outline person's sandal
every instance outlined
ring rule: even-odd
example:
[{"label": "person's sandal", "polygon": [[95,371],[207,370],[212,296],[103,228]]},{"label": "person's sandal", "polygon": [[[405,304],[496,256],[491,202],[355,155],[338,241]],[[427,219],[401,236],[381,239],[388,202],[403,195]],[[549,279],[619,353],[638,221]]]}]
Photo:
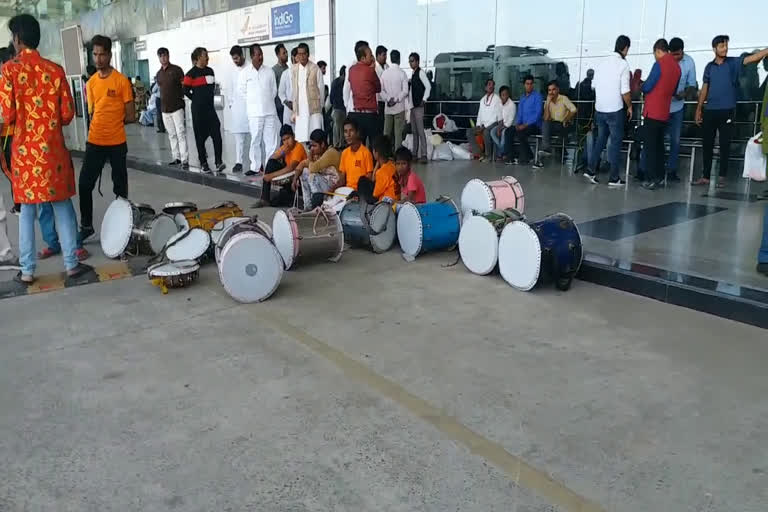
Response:
[{"label": "person's sandal", "polygon": [[75,251],[76,256],[79,262],[80,261],[81,262],[86,260],[90,257],[90,253],[84,248],[80,248]]},{"label": "person's sandal", "polygon": [[716,188],[725,188],[727,185],[726,181],[722,179],[719,179],[716,184]]},{"label": "person's sandal", "polygon": [[54,251],[49,247],[39,252],[38,253],[38,258],[42,260],[47,259],[56,255],[60,254],[60,251]]},{"label": "person's sandal", "polygon": [[71,279],[75,279],[81,277],[85,274],[94,270],[90,265],[79,263],[77,267],[67,272],[67,278]]},{"label": "person's sandal", "polygon": [[[21,271],[20,271],[14,276],[13,280],[16,282],[25,286],[29,286],[35,282],[35,280],[34,276],[27,276],[23,275]],[[25,277],[29,278],[25,280]]]},{"label": "person's sandal", "polygon": [[695,181],[690,184],[693,186],[697,186],[708,185],[710,184],[710,180],[702,177]]}]

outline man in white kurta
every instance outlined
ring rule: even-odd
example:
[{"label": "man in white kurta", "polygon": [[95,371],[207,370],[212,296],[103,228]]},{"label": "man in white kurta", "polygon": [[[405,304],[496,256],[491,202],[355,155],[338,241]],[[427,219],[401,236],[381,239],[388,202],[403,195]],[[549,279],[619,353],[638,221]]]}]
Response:
[{"label": "man in white kurta", "polygon": [[[278,145],[279,123],[274,99],[277,93],[277,89],[274,73],[271,69],[263,65],[263,53],[260,45],[256,44],[250,48],[251,63],[239,76],[238,86],[240,93],[245,95],[247,113],[251,137],[250,154],[250,170],[244,174],[251,176],[261,171],[267,160],[275,151]],[[262,143],[266,153],[262,153]]]},{"label": "man in white kurta", "polygon": [[235,164],[233,167],[233,173],[237,173],[242,172],[243,167],[246,138],[250,132],[250,128],[248,120],[246,96],[240,92],[238,85],[240,79],[240,75],[249,67],[244,55],[241,47],[237,45],[230,50],[231,58],[236,67],[234,72],[231,73],[230,85],[227,92],[228,98],[228,105],[230,112],[230,131],[233,135],[235,140]]},{"label": "man in white kurta", "polygon": [[297,141],[305,143],[309,142],[311,132],[317,129],[323,129],[323,106],[325,101],[324,92],[324,81],[322,72],[316,64],[309,60],[309,46],[305,43],[300,43],[297,49],[297,62],[290,71],[292,76],[294,115],[294,132]]},{"label": "man in white kurta", "polygon": [[291,52],[291,64],[288,70],[282,73],[280,81],[278,84],[278,97],[284,106],[281,122],[283,125],[287,124],[293,127],[293,98],[292,75],[291,70],[296,62],[297,48],[294,48]]}]

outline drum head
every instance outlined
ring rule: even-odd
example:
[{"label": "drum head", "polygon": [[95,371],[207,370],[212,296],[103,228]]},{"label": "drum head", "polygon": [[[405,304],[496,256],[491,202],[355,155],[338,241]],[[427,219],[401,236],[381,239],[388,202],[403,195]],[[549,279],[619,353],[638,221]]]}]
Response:
[{"label": "drum head", "polygon": [[324,205],[325,206],[335,211],[336,214],[339,214],[343,208],[346,202],[346,197],[355,190],[350,187],[340,187],[334,191],[334,195],[325,200]]},{"label": "drum head", "polygon": [[197,205],[192,202],[171,202],[165,204],[162,211],[167,214],[173,216],[178,213],[180,213],[197,210]]},{"label": "drum head", "polygon": [[289,218],[285,211],[279,210],[274,215],[272,227],[274,243],[284,262],[286,270],[290,269],[295,259],[295,254],[297,241],[295,237],[293,222]]},{"label": "drum head", "polygon": [[497,232],[493,225],[488,220],[481,216],[472,216],[465,221],[461,228],[458,243],[461,259],[468,270],[479,275],[487,275],[494,269],[498,261],[499,251],[499,241]]},{"label": "drum head", "polygon": [[249,217],[229,217],[217,222],[213,227],[210,233],[212,244],[218,244],[221,237],[226,231],[232,225],[247,221],[251,218]]},{"label": "drum head", "polygon": [[223,286],[233,299],[245,303],[259,302],[267,299],[273,294],[281,282],[284,264],[281,256],[276,247],[267,239],[259,233],[251,232],[244,232],[235,235],[228,241],[221,254],[220,262],[218,267],[220,279]]},{"label": "drum head", "polygon": [[176,276],[192,273],[199,270],[200,266],[196,261],[187,260],[168,263],[161,263],[150,266],[147,271],[150,279],[154,278]]},{"label": "drum head", "polygon": [[174,220],[168,215],[161,214],[155,217],[150,224],[149,240],[152,251],[156,254],[160,253],[165,245],[172,236],[178,233],[178,228]]},{"label": "drum head", "polygon": [[374,252],[381,253],[388,251],[393,245],[396,235],[396,230],[397,221],[395,213],[392,209],[391,204],[382,202],[376,205],[371,213],[369,223],[372,230],[380,233],[379,234],[370,236],[371,245]]},{"label": "drum head", "polygon": [[540,275],[541,263],[541,245],[538,237],[532,228],[526,223],[522,221],[513,221],[503,228],[499,242],[498,255],[500,272],[505,281],[514,288],[523,291],[530,291],[536,284]]},{"label": "drum head", "polygon": [[166,244],[166,256],[173,262],[185,260],[196,260],[202,256],[208,249],[210,245],[210,235],[204,230],[196,228],[191,230],[184,230],[171,237]]},{"label": "drum head", "polygon": [[421,250],[423,239],[423,228],[421,216],[416,206],[411,203],[404,203],[398,211],[397,222],[397,235],[402,252],[409,256],[416,257]]},{"label": "drum head", "polygon": [[102,250],[107,257],[114,258],[118,257],[123,254],[130,240],[133,229],[133,209],[129,201],[122,198],[117,198],[109,206],[104,215],[101,227],[100,238]]},{"label": "drum head", "polygon": [[482,214],[495,209],[495,198],[492,191],[485,182],[477,178],[469,181],[465,186],[462,192],[461,199],[461,206],[464,217],[466,218],[476,213]]}]

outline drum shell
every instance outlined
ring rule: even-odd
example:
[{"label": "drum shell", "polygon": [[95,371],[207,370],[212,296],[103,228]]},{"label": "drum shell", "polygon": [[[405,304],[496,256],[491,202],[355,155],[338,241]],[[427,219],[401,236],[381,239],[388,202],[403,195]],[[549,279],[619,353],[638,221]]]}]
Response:
[{"label": "drum shell", "polygon": [[242,217],[243,213],[240,207],[234,204],[208,209],[191,211],[182,213],[189,229],[198,228],[211,232],[216,223],[226,218],[233,217]]},{"label": "drum shell", "polygon": [[[368,230],[365,226],[361,217],[362,202],[357,201],[352,201],[345,204],[339,215],[343,229],[345,242],[354,247],[362,247],[371,248],[371,243],[370,234]],[[367,205],[367,213],[370,214],[373,209],[373,205]]]},{"label": "drum shell", "polygon": [[218,243],[214,244],[215,260],[218,264],[220,261],[221,253],[226,245],[226,244],[234,235],[245,232],[255,232],[261,234],[270,241],[272,238],[272,231],[269,225],[260,220],[257,219],[240,222],[229,226],[220,236]]},{"label": "drum shell", "polygon": [[540,282],[556,282],[560,280],[570,280],[578,273],[583,257],[583,248],[580,235],[573,219],[567,215],[561,213],[557,213],[535,222],[529,224],[539,239],[541,245],[542,257]]},{"label": "drum shell", "polygon": [[292,219],[298,238],[297,242],[298,252],[295,257],[294,265],[315,261],[330,260],[338,258],[342,254],[344,243],[344,233],[340,219],[333,211],[325,210],[323,215],[312,212],[294,214]]},{"label": "drum shell", "polygon": [[154,211],[144,208],[140,208],[132,204],[134,226],[131,235],[130,240],[126,248],[125,252],[132,254],[151,255],[155,254],[150,244],[149,233],[151,229],[151,224],[155,217]]},{"label": "drum shell", "polygon": [[421,252],[426,252],[444,250],[449,249],[457,244],[461,224],[460,215],[458,210],[453,202],[434,202],[423,204],[415,205],[420,215],[422,223],[423,233],[422,247]]}]

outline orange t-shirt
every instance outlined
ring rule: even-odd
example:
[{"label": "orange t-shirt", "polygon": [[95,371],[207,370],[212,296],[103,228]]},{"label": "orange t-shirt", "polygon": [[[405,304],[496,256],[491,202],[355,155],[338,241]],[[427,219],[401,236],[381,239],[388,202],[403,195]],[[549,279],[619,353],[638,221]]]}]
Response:
[{"label": "orange t-shirt", "polygon": [[356,190],[358,183],[360,177],[364,176],[373,171],[373,158],[371,152],[362,144],[357,151],[353,152],[351,147],[346,148],[341,155],[339,170],[346,174],[346,186]]},{"label": "orange t-shirt", "polygon": [[400,200],[399,189],[399,185],[396,179],[396,171],[394,163],[392,161],[388,161],[377,170],[374,177],[375,183],[374,191],[373,193],[374,197],[380,200],[384,197],[388,197],[395,201]]},{"label": "orange t-shirt", "polygon": [[296,142],[292,150],[288,150],[287,146],[283,145],[277,150],[274,156],[278,156],[280,158],[284,158],[286,166],[292,163],[299,163],[307,158],[306,152],[302,144],[298,142]]},{"label": "orange t-shirt", "polygon": [[125,116],[125,103],[133,103],[133,94],[130,82],[124,75],[113,69],[109,76],[101,78],[97,72],[89,79],[86,85],[88,109],[92,116],[88,138],[89,143],[102,146],[112,146],[126,143],[126,135],[124,126]]}]

